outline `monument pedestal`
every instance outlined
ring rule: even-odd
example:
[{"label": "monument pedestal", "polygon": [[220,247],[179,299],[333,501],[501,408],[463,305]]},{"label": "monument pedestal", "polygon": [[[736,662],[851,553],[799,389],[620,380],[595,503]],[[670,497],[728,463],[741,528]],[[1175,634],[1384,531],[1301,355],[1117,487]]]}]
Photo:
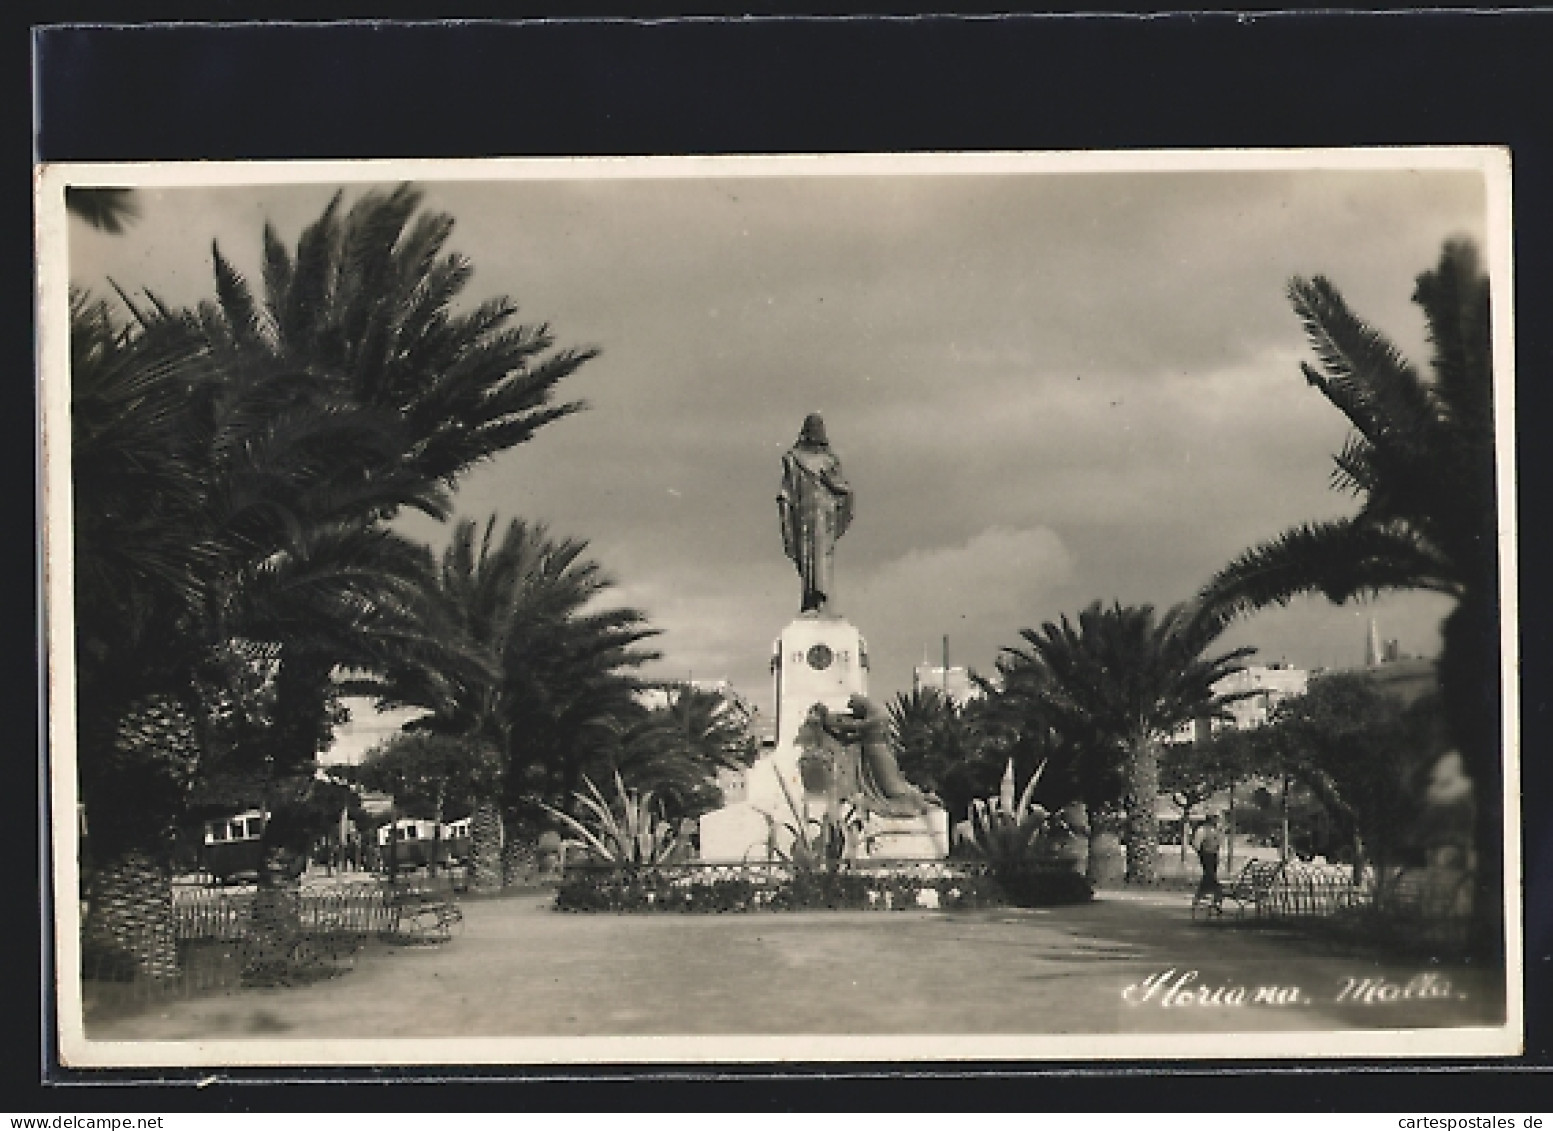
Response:
[{"label": "monument pedestal", "polygon": [[[776,745],[745,772],[745,801],[704,815],[700,823],[700,857],[710,863],[768,859],[771,828],[767,815],[775,822],[777,842],[784,850],[792,843],[793,833],[784,826],[799,823],[787,796],[802,810],[807,798],[798,763],[801,752],[794,741],[813,704],[820,703],[832,710],[845,712],[851,695],[867,693],[867,646],[857,628],[841,617],[805,613],[788,624],[774,643],[771,664],[775,693],[777,736]],[[826,803],[822,795],[807,796],[809,814],[818,821]]]},{"label": "monument pedestal", "polygon": [[948,814],[943,808],[933,807],[926,813],[916,817],[893,818],[870,815],[864,829],[870,858],[890,860],[942,859],[948,855],[949,843]]},{"label": "monument pedestal", "polygon": [[[777,734],[776,745],[745,772],[745,800],[705,815],[700,820],[700,856],[705,862],[730,863],[770,859],[773,830],[777,847],[786,852],[795,836],[787,826],[797,824],[806,805],[810,819],[817,823],[826,809],[824,794],[806,794],[799,766],[798,732],[816,702],[835,712],[846,712],[852,695],[867,695],[868,658],[864,639],[853,624],[841,617],[805,614],[788,624],[775,643],[771,660],[775,691]],[[905,818],[870,817],[865,831],[871,857],[897,859],[936,859],[948,855],[948,814],[936,808],[920,816]]]}]

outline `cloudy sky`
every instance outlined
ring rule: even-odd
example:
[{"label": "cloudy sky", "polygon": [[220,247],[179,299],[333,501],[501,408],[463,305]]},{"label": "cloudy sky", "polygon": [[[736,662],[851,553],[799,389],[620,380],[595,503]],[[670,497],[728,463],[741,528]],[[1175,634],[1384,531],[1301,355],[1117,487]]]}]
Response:
[{"label": "cloudy sky", "polygon": [[[837,549],[837,606],[869,640],[876,695],[910,687],[912,667],[950,638],[951,662],[986,670],[1023,627],[1075,612],[1095,598],[1166,605],[1187,597],[1236,552],[1297,522],[1350,512],[1353,501],[1329,489],[1330,458],[1347,432],[1344,420],[1299,374],[1308,350],[1284,293],[1291,276],[1323,274],[1421,365],[1428,356],[1411,286],[1451,235],[1485,238],[1485,185],[1472,170],[796,175],[424,182],[426,206],[457,218],[451,245],[474,261],[470,299],[511,294],[526,322],[548,322],[560,343],[602,349],[561,391],[593,406],[470,475],[457,495],[460,516],[542,519],[558,534],[582,537],[617,580],[616,600],[642,608],[663,631],[658,677],[726,678],[770,711],[768,659],[774,635],[798,612],[798,576],[783,555],[775,511],[780,459],[808,412],[820,412],[857,495],[857,520]],[[71,224],[72,279],[104,292],[106,277],[181,304],[210,294],[210,240],[254,278],[266,220],[291,243],[337,189],[337,184],[146,188],[141,219],[126,235],[111,238]],[[1340,609],[1314,599],[1244,621],[1226,640],[1305,667],[1359,663],[1369,616],[1408,653],[1435,654],[1441,601],[1416,594]],[[423,521],[411,533],[440,545],[446,530]]]}]

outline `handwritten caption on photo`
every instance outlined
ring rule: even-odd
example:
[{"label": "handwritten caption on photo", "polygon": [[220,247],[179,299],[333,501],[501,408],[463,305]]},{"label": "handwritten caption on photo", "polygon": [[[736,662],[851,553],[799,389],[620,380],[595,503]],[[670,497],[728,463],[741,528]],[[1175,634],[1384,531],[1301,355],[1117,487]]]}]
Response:
[{"label": "handwritten caption on photo", "polygon": [[1204,979],[1198,970],[1179,970],[1173,968],[1155,973],[1125,987],[1120,996],[1130,1006],[1150,1005],[1166,1008],[1189,1006],[1256,1006],[1289,1007],[1320,1004],[1378,1006],[1423,1001],[1466,1000],[1467,994],[1455,990],[1448,978],[1436,972],[1423,972],[1402,983],[1377,976],[1348,978],[1323,996],[1294,984],[1247,985],[1233,982],[1212,983]]}]

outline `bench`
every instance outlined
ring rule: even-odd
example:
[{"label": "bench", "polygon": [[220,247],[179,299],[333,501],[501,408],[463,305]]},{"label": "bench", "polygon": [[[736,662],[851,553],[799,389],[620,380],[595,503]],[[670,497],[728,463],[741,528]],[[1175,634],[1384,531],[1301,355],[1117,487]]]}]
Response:
[{"label": "bench", "polygon": [[1249,906],[1259,916],[1275,887],[1284,875],[1285,865],[1282,861],[1251,860],[1247,863],[1229,886],[1220,885],[1212,894],[1193,897],[1191,913],[1194,920],[1200,914],[1204,917],[1223,916],[1225,902],[1234,904],[1237,916],[1243,916]]}]

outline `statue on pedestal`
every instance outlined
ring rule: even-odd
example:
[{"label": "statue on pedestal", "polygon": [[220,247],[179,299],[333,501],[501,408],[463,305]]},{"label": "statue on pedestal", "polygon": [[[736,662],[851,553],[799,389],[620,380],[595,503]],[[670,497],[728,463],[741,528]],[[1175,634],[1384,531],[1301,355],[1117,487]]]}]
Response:
[{"label": "statue on pedestal", "polygon": [[783,479],[778,501],[785,554],[794,562],[802,582],[801,613],[821,613],[831,597],[834,544],[847,530],[853,517],[853,494],[836,455],[830,449],[820,414],[809,414],[795,444],[783,457]]}]

